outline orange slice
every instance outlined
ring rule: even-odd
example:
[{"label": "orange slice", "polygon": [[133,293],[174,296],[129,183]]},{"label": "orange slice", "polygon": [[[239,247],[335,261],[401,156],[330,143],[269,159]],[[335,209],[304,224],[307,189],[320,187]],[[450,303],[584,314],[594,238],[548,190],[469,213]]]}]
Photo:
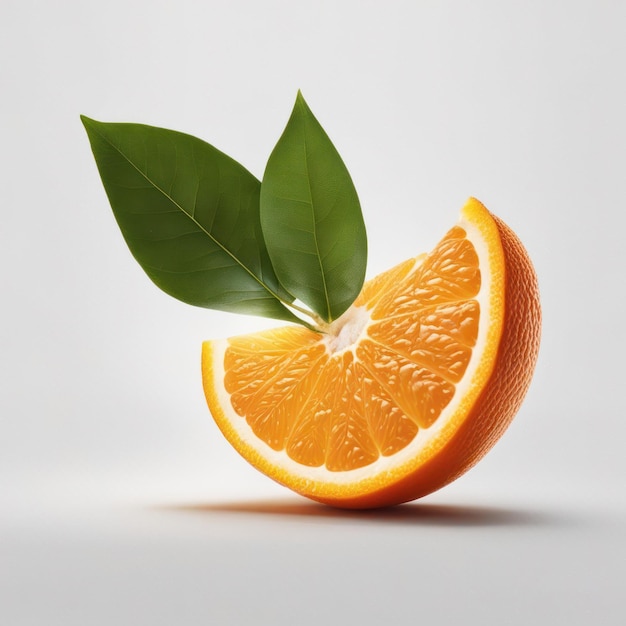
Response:
[{"label": "orange slice", "polygon": [[541,317],[536,276],[525,249],[512,231],[473,198],[463,208],[460,219],[430,254],[411,259],[367,282],[353,307],[321,333],[295,325],[203,344],[202,364],[204,389],[211,413],[224,435],[246,460],[276,481],[314,500],[341,507],[361,508],[391,505],[421,497],[451,482],[475,464],[496,443],[516,413],[529,385],[538,353]]}]

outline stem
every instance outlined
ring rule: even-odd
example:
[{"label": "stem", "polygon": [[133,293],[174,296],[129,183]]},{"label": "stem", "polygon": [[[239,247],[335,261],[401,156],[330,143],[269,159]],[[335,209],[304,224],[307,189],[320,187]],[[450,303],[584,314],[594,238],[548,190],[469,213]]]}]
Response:
[{"label": "stem", "polygon": [[313,330],[321,333],[325,333],[328,326],[328,323],[316,313],[304,307],[302,307],[292,302],[287,302],[281,299],[281,302],[286,306],[310,318],[314,323],[313,325],[303,320],[303,324]]}]

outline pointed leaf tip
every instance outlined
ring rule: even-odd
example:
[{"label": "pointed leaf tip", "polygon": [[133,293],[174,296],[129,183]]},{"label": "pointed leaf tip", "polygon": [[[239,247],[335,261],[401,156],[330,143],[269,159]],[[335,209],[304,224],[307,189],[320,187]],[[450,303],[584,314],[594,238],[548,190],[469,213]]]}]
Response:
[{"label": "pointed leaf tip", "polygon": [[87,128],[88,126],[92,126],[96,124],[96,120],[92,119],[85,115],[81,114],[80,115],[80,119],[84,127]]}]

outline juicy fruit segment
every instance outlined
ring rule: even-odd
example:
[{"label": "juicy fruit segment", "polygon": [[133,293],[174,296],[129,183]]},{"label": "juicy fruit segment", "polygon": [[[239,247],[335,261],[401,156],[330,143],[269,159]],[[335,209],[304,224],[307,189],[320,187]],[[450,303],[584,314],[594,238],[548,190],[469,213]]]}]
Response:
[{"label": "juicy fruit segment", "polygon": [[224,355],[225,373],[224,385],[236,413],[247,421],[255,435],[275,450],[284,450],[291,459],[306,466],[324,466],[331,471],[346,471],[369,465],[380,457],[394,454],[411,442],[421,428],[430,428],[454,395],[455,386],[466,371],[478,333],[479,305],[474,298],[481,287],[477,256],[463,229],[455,226],[432,254],[417,267],[415,260],[382,274],[373,285],[368,285],[355,305],[367,311],[367,330],[355,343],[334,351],[331,341],[320,334],[300,328],[284,328],[258,335],[231,339]]},{"label": "juicy fruit segment", "polygon": [[513,233],[475,200],[470,200],[458,225],[452,228],[432,253],[406,261],[368,282],[352,307],[321,334],[301,327],[285,327],[223,341],[205,342],[203,350],[203,379],[209,406],[221,430],[243,456],[274,479],[311,498],[341,506],[357,507],[378,506],[409,500],[439,488],[468,469],[493,445],[517,410],[530,381],[538,349],[540,316],[536,280],[526,253]]}]

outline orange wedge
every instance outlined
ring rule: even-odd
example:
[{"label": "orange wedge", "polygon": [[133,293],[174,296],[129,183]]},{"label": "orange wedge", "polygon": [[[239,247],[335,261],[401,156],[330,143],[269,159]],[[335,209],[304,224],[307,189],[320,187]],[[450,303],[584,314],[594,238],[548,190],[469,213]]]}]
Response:
[{"label": "orange wedge", "polygon": [[474,465],[498,440],[518,410],[529,385],[538,353],[541,317],[536,276],[527,253],[514,233],[475,199],[469,199],[458,221],[431,253],[404,262],[366,283],[353,307],[321,333],[295,325],[203,344],[202,362],[204,391],[213,417],[227,439],[245,459],[274,480],[309,498],[339,507],[362,508],[386,506],[416,499],[447,485]]}]

